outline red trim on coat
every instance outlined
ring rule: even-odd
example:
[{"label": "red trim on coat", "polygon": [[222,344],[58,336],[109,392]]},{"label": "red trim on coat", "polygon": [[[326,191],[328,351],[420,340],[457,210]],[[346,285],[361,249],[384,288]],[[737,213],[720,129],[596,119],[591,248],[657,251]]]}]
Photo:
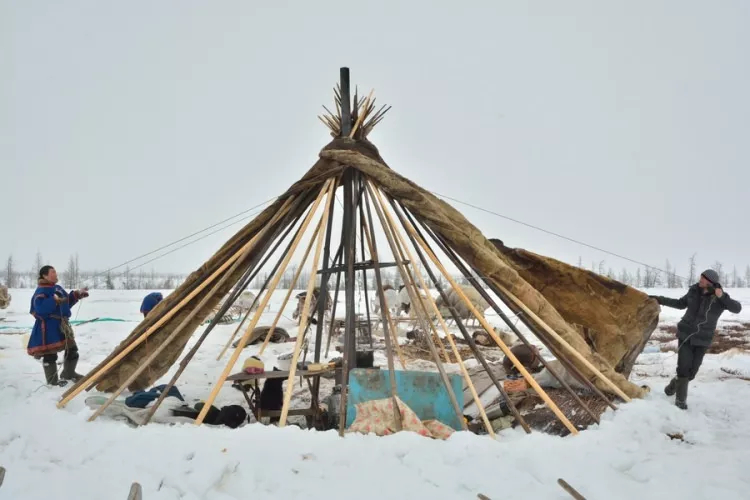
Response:
[{"label": "red trim on coat", "polygon": [[[66,348],[66,340],[62,340],[53,344],[47,345],[42,345],[35,347],[26,349],[28,354],[36,357],[48,354],[60,352]],[[71,347],[76,344],[68,342],[68,346]]]},{"label": "red trim on coat", "polygon": [[[36,320],[40,322],[40,327],[42,335],[42,341],[40,345],[35,347],[29,348],[27,346],[27,354],[38,357],[48,354],[59,352],[77,345],[74,339],[63,338],[62,340],[52,344],[46,344],[46,318],[41,317],[32,312],[31,314]],[[50,315],[48,317],[62,321],[62,317],[55,315]]]}]

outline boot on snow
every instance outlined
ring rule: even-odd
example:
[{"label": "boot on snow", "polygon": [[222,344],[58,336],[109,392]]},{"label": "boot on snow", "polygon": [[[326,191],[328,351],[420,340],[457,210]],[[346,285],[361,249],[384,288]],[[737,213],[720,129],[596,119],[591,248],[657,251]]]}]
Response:
[{"label": "boot on snow", "polygon": [[43,364],[46,382],[48,385],[61,387],[67,384],[67,381],[63,381],[59,380],[57,370],[57,366],[56,362],[46,362],[46,360]]},{"label": "boot on snow", "polygon": [[64,380],[70,380],[76,382],[84,376],[75,372],[75,369],[78,361],[78,357],[74,359],[65,359],[63,365],[63,369],[60,377]]},{"label": "boot on snow", "polygon": [[664,391],[666,395],[671,397],[671,396],[675,395],[676,391],[677,378],[673,377],[669,383],[664,389]]},{"label": "boot on snow", "polygon": [[686,410],[687,408],[686,399],[687,399],[689,379],[686,377],[678,377],[676,384],[676,392],[675,405],[681,409]]}]

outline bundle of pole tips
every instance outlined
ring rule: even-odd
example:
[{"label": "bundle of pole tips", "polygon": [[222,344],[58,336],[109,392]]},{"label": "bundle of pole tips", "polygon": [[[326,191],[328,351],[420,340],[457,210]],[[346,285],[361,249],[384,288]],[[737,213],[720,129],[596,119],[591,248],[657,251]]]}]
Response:
[{"label": "bundle of pole tips", "polygon": [[[359,96],[355,88],[354,101],[354,105],[351,114],[351,131],[348,135],[349,138],[360,139],[366,139],[375,126],[380,122],[391,106],[383,105],[374,113],[376,99],[372,97],[374,90],[371,90],[366,98]],[[336,113],[329,110],[324,104],[325,114],[318,115],[318,119],[329,129],[332,137],[341,137],[341,132],[342,116],[341,93],[340,84],[337,84],[334,90]]]}]

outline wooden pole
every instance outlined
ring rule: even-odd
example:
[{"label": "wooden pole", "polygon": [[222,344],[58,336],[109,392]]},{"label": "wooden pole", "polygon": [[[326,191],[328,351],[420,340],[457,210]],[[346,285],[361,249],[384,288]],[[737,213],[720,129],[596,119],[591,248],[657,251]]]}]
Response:
[{"label": "wooden pole", "polygon": [[[449,329],[432,296],[428,294],[428,301],[431,305],[434,313],[440,322],[453,353],[456,358],[463,376],[469,388],[475,403],[483,420],[488,433],[492,438],[496,437],[494,430],[486,414],[484,407],[468,372],[458,349],[450,333]],[[391,231],[401,243],[401,248],[406,252],[406,256],[411,263],[417,262],[397,228],[396,224],[391,215],[385,208],[379,193],[376,193],[382,210],[389,222]],[[413,273],[418,276],[422,289],[428,290],[429,289],[421,273]]]},{"label": "wooden pole", "polygon": [[[307,330],[307,326],[309,319],[309,311],[316,280],[318,263],[319,263],[324,240],[325,232],[317,231],[317,243],[315,253],[312,261],[311,274],[303,307],[303,311],[299,326],[296,343],[291,363],[278,427],[285,427],[294,386],[294,379],[296,372],[300,351]],[[323,214],[318,225],[318,230],[328,218],[328,214],[331,204],[327,203]],[[329,194],[329,198],[334,196],[335,184],[332,184],[331,192]],[[319,297],[319,300],[325,300],[325,297]]]},{"label": "wooden pole", "polygon": [[[398,358],[403,370],[406,370],[406,364],[404,355],[398,340],[396,323],[393,320],[388,309],[386,309],[384,313],[390,328],[390,333]],[[385,328],[384,333],[385,335]]]},{"label": "wooden pole", "polygon": [[[124,339],[102,360],[82,378],[73,384],[62,394],[61,399],[65,399],[75,392],[77,395],[79,387],[84,386],[87,391],[93,389],[95,384],[90,383],[91,376],[105,366],[114,359],[134,341],[161,319],[163,313],[154,311],[150,314]],[[196,287],[200,285],[202,281],[193,280],[186,286],[179,290],[180,296],[175,301],[182,300],[183,297],[194,291]],[[204,271],[207,273],[211,273],[224,261],[220,261],[213,264],[211,268]],[[258,233],[263,227],[256,227],[252,233],[246,236],[249,238]],[[287,205],[290,201],[287,197],[281,207],[278,207],[277,212],[281,211],[283,207]],[[295,206],[299,204],[301,199],[300,197],[296,197],[294,201]],[[223,254],[224,259],[231,255],[226,250]],[[218,252],[212,258],[217,258]],[[174,298],[170,295],[169,299]]]},{"label": "wooden pole", "polygon": [[[453,250],[447,247],[440,237],[431,232],[429,228],[425,227],[425,231],[433,237],[439,246],[466,277],[476,290],[490,305],[493,309],[527,347],[532,348],[531,344],[483,288],[458,259]],[[568,370],[572,373],[578,373],[579,378],[603,398],[613,409],[617,409],[590,381],[581,375],[566,357],[560,355],[554,346],[544,334],[536,329],[534,325],[527,321],[523,314],[496,289],[493,282],[484,279],[488,285],[509,308],[518,314],[519,319],[531,330],[563,365]],[[540,357],[540,362],[572,397],[582,409],[588,413],[596,423],[599,423],[599,418],[570,386],[561,375],[554,370],[544,358]],[[407,212],[407,217],[424,242],[424,236]],[[470,343],[474,343],[473,338]]]},{"label": "wooden pole", "polygon": [[[115,366],[128,354],[142,343],[161,326],[170,319],[228,268],[234,264],[248,250],[252,250],[259,237],[265,229],[273,226],[278,219],[288,211],[293,197],[289,197],[274,218],[265,227],[218,268],[205,280],[198,285],[192,292],[174,307],[166,311],[164,315],[141,335],[129,344],[112,359],[92,375],[87,377],[87,382],[83,383],[57,403],[57,408],[62,408],[71,400],[84,390],[86,384],[92,385],[97,383],[102,376]],[[190,313],[186,319],[181,323],[181,327],[196,315],[200,308],[196,307]]]},{"label": "wooden pole", "polygon": [[354,135],[361,124],[367,112],[367,108],[369,104],[371,98],[374,92],[374,89],[372,89],[367,97],[361,110],[354,126],[349,134],[349,138],[353,138]]},{"label": "wooden pole", "polygon": [[411,224],[406,224],[405,228],[417,241],[423,249],[453,288],[455,292],[479,321],[482,326],[498,345],[531,387],[535,390],[557,417],[570,432],[572,434],[577,435],[578,431],[544,390],[540,386],[497,334],[492,327],[466,296],[462,290],[433,253],[415,232]]},{"label": "wooden pole", "polygon": [[[328,220],[326,224],[326,231],[323,255],[323,266],[322,270],[320,291],[317,304],[318,312],[318,321],[316,326],[314,356],[314,362],[319,364],[323,340],[322,342],[323,331],[325,326],[325,318],[328,305],[329,292],[328,292],[331,273],[330,257],[331,251],[331,242],[333,230],[333,221],[335,209],[335,189],[330,196],[329,205]],[[319,423],[320,413],[319,398],[320,390],[320,377],[314,377],[312,383],[311,406],[315,411],[313,418],[315,424]],[[331,324],[333,324],[333,316],[331,313]]]},{"label": "wooden pole", "polygon": [[341,122],[340,133],[342,137],[348,136],[352,127],[351,102],[350,95],[350,76],[348,67],[342,67],[340,70],[340,89],[341,111]]},{"label": "wooden pole", "polygon": [[[543,344],[562,365],[565,370],[573,375],[575,379],[585,386],[595,394],[611,408],[616,411],[619,408],[597,387],[586,377],[582,373],[562,352],[559,347],[554,344],[545,331],[540,329],[540,327],[526,318],[523,311],[496,289],[495,284],[491,282],[487,285],[500,299]],[[599,416],[592,411],[581,399],[571,386],[565,381],[564,377],[549,366],[545,359],[541,358],[540,359],[545,367],[572,396],[581,407],[593,418],[596,423],[600,423]]]},{"label": "wooden pole", "polygon": [[[221,358],[229,347],[236,336],[241,329],[245,322],[252,312],[254,306],[266,290],[271,278],[276,272],[282,260],[278,260],[268,276],[250,308],[245,314],[241,321],[235,329],[232,335],[228,340],[220,353],[217,357],[217,361]],[[270,257],[277,249],[282,240],[287,236],[290,231],[288,231],[285,235],[280,238],[273,250],[269,252],[264,261],[258,268],[258,271],[264,267]],[[294,236],[289,242],[284,252],[284,253],[288,252],[291,247],[294,240]],[[295,233],[295,237],[299,232],[302,226],[300,226]],[[297,221],[296,221],[289,227],[290,230]],[[285,304],[281,307],[280,311],[283,311]],[[275,322],[273,326],[275,327]]]},{"label": "wooden pole", "polygon": [[[391,338],[387,323],[383,322],[384,334],[384,339],[386,346],[386,354],[389,373],[389,380],[391,388],[391,394],[394,417],[394,421],[396,428],[396,432],[401,431],[403,426],[402,417],[397,399],[398,395],[395,377],[395,368],[393,360],[393,356],[394,350],[391,344]],[[368,197],[366,195],[364,202],[366,205],[367,214],[370,221],[370,230],[371,234],[368,240],[372,245],[371,249],[371,253],[378,295],[381,306],[381,310],[387,311],[388,307],[384,294],[382,286],[382,278],[380,270],[377,248]]]},{"label": "wooden pole", "polygon": [[313,205],[305,218],[300,231],[296,236],[290,251],[286,253],[281,266],[269,287],[269,291],[264,297],[263,301],[245,333],[240,340],[238,345],[217,381],[198,416],[195,421],[196,425],[201,425],[216,398],[230,372],[234,366],[252,331],[255,327],[272,294],[281,278],[301,238],[309,224],[322,199],[331,185],[335,185],[335,179],[328,179],[322,187]]},{"label": "wooden pole", "polygon": [[[569,372],[596,394],[614,410],[618,409],[589,379],[584,376],[576,366],[571,363],[569,359],[562,355],[543,330],[539,329],[535,324],[528,320],[520,309],[500,292],[493,281],[484,276],[483,280],[492,291],[499,297],[502,302],[516,314],[520,320],[550,351],[563,365]],[[531,347],[530,343],[503,311],[499,307],[458,258],[454,251],[447,246],[441,237],[437,235],[429,228],[424,226],[426,232],[435,240],[439,247],[461,271],[493,309],[526,346]],[[547,361],[540,357],[541,362],[587,413],[598,423],[599,419],[560,375],[549,367]],[[424,237],[412,218],[407,211],[406,216],[415,228],[417,232],[424,241]],[[478,274],[478,270],[473,270]],[[402,210],[406,210],[401,206]]]},{"label": "wooden pole", "polygon": [[575,349],[562,337],[550,327],[513,294],[500,284],[496,283],[497,287],[531,318],[538,324],[569,353],[579,361],[607,386],[618,396],[626,402],[632,401],[623,391],[604,375],[590,362],[579,352]]},{"label": "wooden pole", "polygon": [[[330,253],[330,249],[333,230],[333,218],[335,210],[335,191],[330,198],[330,204],[326,229],[326,236],[323,253],[323,271],[321,277],[321,282],[319,298],[317,305],[318,311],[318,323],[316,326],[314,362],[319,364],[322,346],[322,337],[325,324],[324,320],[328,304],[329,290],[329,283],[331,276]],[[317,376],[314,380],[316,395],[319,388],[320,379]],[[331,322],[333,322],[333,304],[331,304],[332,308],[331,317]],[[322,296],[323,300],[319,300]]]},{"label": "wooden pole", "polygon": [[[373,333],[372,320],[370,311],[369,296],[367,282],[367,272],[364,266],[361,272],[364,296],[364,302],[366,313],[368,338],[371,350],[373,348]],[[359,203],[358,206],[359,212],[360,234],[363,235],[365,230],[364,219],[363,203]],[[360,237],[361,261],[363,264],[366,260],[365,247],[365,236]],[[360,178],[359,186],[360,200],[362,196],[362,184]]]},{"label": "wooden pole", "polygon": [[[524,419],[487,362],[485,357],[478,348],[473,338],[469,333],[454,306],[450,306],[448,309],[461,333],[477,359],[483,367],[493,383],[507,404],[511,412],[527,434],[531,434],[531,429]],[[431,269],[423,253],[413,236],[407,234],[423,265],[434,284],[436,289],[446,304],[450,304],[447,294]],[[403,227],[406,223],[404,217],[393,200],[389,199],[391,205]],[[422,236],[419,228],[415,226],[418,234]],[[448,253],[449,258],[453,257]],[[425,241],[428,246],[430,244]]]},{"label": "wooden pole", "polygon": [[[205,330],[181,362],[178,369],[152,406],[146,415],[141,425],[147,425],[159,407],[201,346],[218,320],[238,297],[247,286],[263,267],[289,233],[296,223],[296,220],[290,223],[288,227],[271,250],[267,254],[259,264],[261,252],[253,260],[249,267],[253,272],[248,274],[247,279],[238,282],[235,292],[232,297],[215,317],[211,323]],[[242,325],[250,313],[257,304],[270,279],[269,277],[263,284],[260,291],[253,301],[238,328]],[[279,231],[275,231],[277,232],[262,245],[266,248],[274,236],[277,236]]]},{"label": "wooden pole", "polygon": [[[356,366],[356,345],[354,284],[355,278],[354,265],[356,257],[356,225],[353,220],[356,212],[356,205],[354,197],[354,186],[358,171],[350,167],[343,172],[343,211],[342,234],[343,256],[345,279],[345,320],[342,367],[341,388],[341,401],[339,421],[339,435],[343,436],[346,421],[349,375],[350,370]],[[350,125],[350,119],[345,121]]]},{"label": "wooden pole", "polygon": [[249,255],[255,247],[261,236],[270,230],[274,226],[268,225],[243,248],[227,272],[225,272],[218,282],[214,284],[211,290],[205,294],[198,304],[188,315],[167,337],[157,348],[148,355],[145,361],[141,362],[135,370],[120,386],[110,397],[107,401],[94,412],[88,420],[90,422],[96,419],[139,375],[148,368],[151,364],[161,353],[187,325],[192,319],[212,298],[240,265]]},{"label": "wooden pole", "polygon": [[[333,335],[334,327],[336,323],[336,315],[340,286],[341,272],[337,270],[336,277],[336,283],[331,314],[331,322],[329,326],[329,330],[326,345],[325,357],[328,358],[329,354],[330,346]],[[341,265],[342,257],[343,253],[342,252],[343,246],[340,246],[340,252],[334,260],[333,268]]]},{"label": "wooden pole", "polygon": [[262,355],[269,343],[272,335],[293,291],[298,280],[304,265],[307,260],[309,253],[322,226],[323,221],[321,218],[315,229],[308,245],[304,253],[299,266],[296,271],[289,289],[275,318],[270,328],[258,353],[258,355]]},{"label": "wooden pole", "polygon": [[[429,330],[424,323],[425,319],[429,324],[430,320],[429,317],[421,318],[417,315],[426,334],[425,337],[439,373],[444,384],[450,400],[461,426],[465,430],[469,429],[463,416],[463,410],[459,405],[455,394],[442,364],[439,354],[429,333]],[[389,230],[389,225],[381,211],[370,179],[366,180],[369,196],[373,201],[373,205],[383,228],[388,242],[395,259],[403,280],[408,290],[413,282],[409,277],[408,272],[403,262],[400,257],[395,241]],[[421,302],[421,296],[415,290],[413,295],[417,298],[418,304],[422,306],[426,317],[426,309]],[[413,298],[411,302],[416,302]]]},{"label": "wooden pole", "polygon": [[562,478],[559,478],[557,482],[560,486],[576,500],[586,500],[584,497]]},{"label": "wooden pole", "polygon": [[[384,309],[381,308],[381,313],[383,316],[383,323],[388,322],[393,343],[401,365],[402,369],[406,370],[406,365],[404,356],[398,341],[397,332],[397,327],[393,321],[388,308]],[[368,249],[372,256],[373,250],[373,245],[370,236],[367,222],[363,219],[362,221],[363,231],[365,235],[365,239],[368,245]],[[384,337],[387,331],[384,325]]]},{"label": "wooden pole", "polygon": [[[252,264],[248,269],[246,278],[244,275],[237,285],[231,296],[224,304],[212,321],[207,330],[212,329],[218,322],[218,321],[236,301],[243,292],[266,264],[270,258],[289,234],[299,220],[301,215],[300,213],[288,225],[283,234],[279,237],[271,250],[267,252],[262,261],[258,264],[260,257],[253,259]],[[261,292],[255,298],[249,309],[252,310],[258,302],[260,294],[264,289],[270,279],[265,282],[261,288]],[[269,243],[279,235],[278,229],[271,237],[267,239]],[[238,327],[244,322],[248,315],[246,313]],[[264,252],[268,244],[263,244]]]},{"label": "wooden pole", "polygon": [[[415,309],[415,313],[419,314],[417,311],[422,310],[425,318],[427,318],[427,322],[431,328],[431,332],[425,332],[425,335],[433,335],[434,342],[439,346],[446,363],[451,363],[450,359],[443,343],[439,336],[438,332],[432,321],[431,317],[425,305],[413,276],[411,276],[411,281],[417,296],[417,302],[420,307]],[[395,239],[395,245],[402,256],[402,260],[404,260],[403,253],[400,240]],[[391,215],[384,209],[385,205],[383,203],[382,199],[378,198],[379,199],[382,212],[387,216]],[[414,261],[412,260],[411,274],[421,274],[414,269]],[[421,288],[426,291],[426,294],[432,299],[427,288]],[[394,224],[393,220],[389,217],[391,225]],[[446,325],[446,335],[449,335],[449,333]]]}]

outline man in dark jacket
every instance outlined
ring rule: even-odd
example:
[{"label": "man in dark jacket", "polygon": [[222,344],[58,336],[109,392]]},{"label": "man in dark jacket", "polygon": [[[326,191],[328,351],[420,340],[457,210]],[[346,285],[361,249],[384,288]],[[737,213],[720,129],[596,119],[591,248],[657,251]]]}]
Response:
[{"label": "man in dark jacket", "polygon": [[738,314],[742,308],[741,304],[732,298],[722,289],[717,272],[710,269],[703,272],[698,283],[691,286],[682,298],[674,299],[661,296],[651,296],[661,305],[678,309],[688,309],[677,326],[678,330],[678,358],[676,375],[664,389],[668,396],[676,395],[675,404],[682,409],[687,409],[686,401],[689,381],[695,378],[704,356],[712,342],[718,319],[725,310]]}]

